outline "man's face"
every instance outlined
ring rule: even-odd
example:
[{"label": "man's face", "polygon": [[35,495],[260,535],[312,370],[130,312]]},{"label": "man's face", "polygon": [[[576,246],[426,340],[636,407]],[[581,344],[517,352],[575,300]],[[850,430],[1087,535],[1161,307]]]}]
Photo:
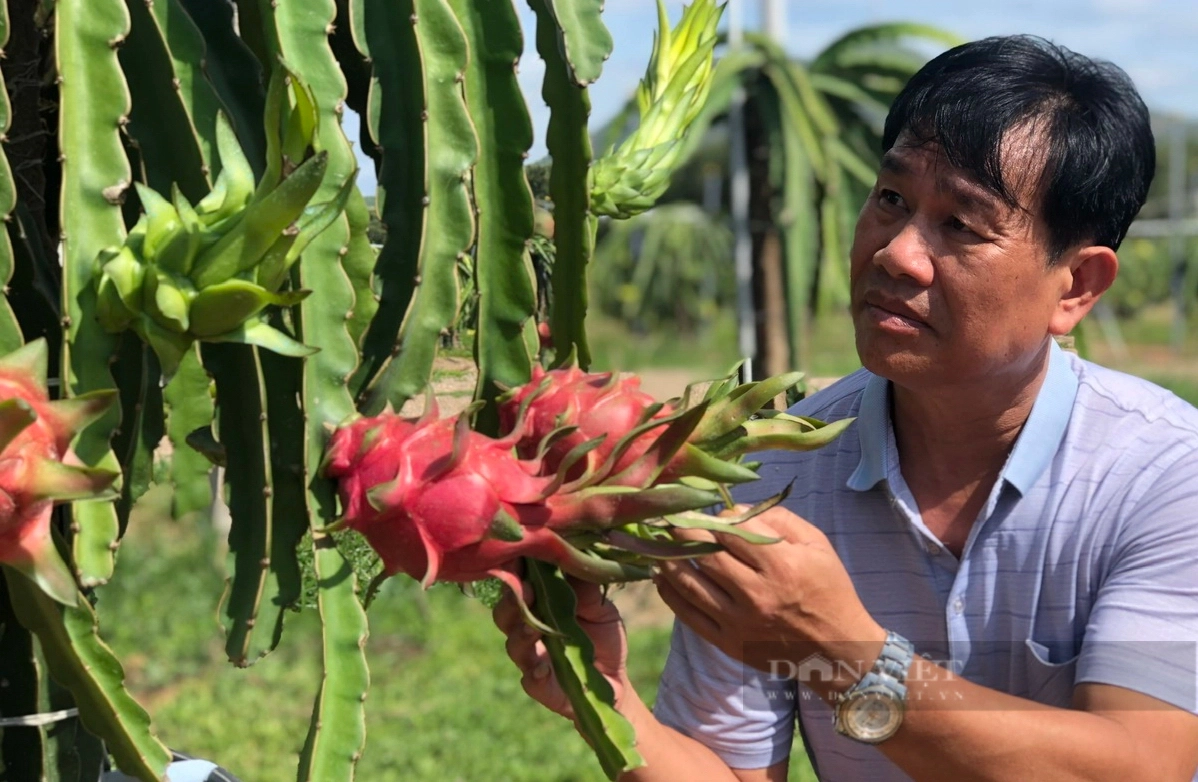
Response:
[{"label": "man's face", "polygon": [[934,145],[915,147],[901,139],[884,157],[877,182],[859,215],[851,256],[852,307],[858,351],[864,367],[903,386],[924,388],[943,387],[1035,372],[1052,315],[1071,280],[1067,263],[1049,267],[1046,233],[1032,189],[1040,164],[1028,146],[1008,142],[1007,167],[1014,174],[1023,209],[1014,208],[951,166]]}]

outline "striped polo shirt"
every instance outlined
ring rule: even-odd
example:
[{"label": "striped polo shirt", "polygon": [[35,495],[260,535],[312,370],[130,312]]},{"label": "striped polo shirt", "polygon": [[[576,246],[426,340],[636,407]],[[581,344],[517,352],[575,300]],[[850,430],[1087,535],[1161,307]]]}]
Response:
[{"label": "striped polo shirt", "polygon": [[[738,492],[738,501],[753,502],[794,484],[785,506],[825,532],[842,560],[863,603],[877,622],[913,641],[917,652],[975,683],[1038,702],[1067,707],[1075,682],[1102,682],[1139,691],[1191,712],[1198,711],[1198,410],[1155,384],[1081,360],[1053,345],[1048,373],[1030,414],[958,559],[927,529],[901,472],[889,411],[890,383],[863,369],[796,405],[790,412],[826,420],[857,419],[833,444],[811,453],[759,453],[761,479]],[[660,720],[709,746],[733,768],[764,768],[788,756],[797,723],[821,780],[832,782],[908,780],[877,748],[835,734],[831,708],[800,683],[808,676],[826,676],[827,660],[806,660],[777,677],[743,666],[677,623],[654,711]]]}]

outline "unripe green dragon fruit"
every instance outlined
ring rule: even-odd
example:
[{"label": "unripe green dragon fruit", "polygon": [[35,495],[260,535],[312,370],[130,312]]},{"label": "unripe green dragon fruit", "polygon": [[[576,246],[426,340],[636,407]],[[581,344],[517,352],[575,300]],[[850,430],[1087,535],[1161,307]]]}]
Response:
[{"label": "unripe green dragon fruit", "polygon": [[671,31],[662,1],[657,1],[659,25],[648,69],[639,86],[636,96],[640,117],[638,128],[614,150],[604,155],[590,168],[591,212],[600,216],[627,218],[648,210],[666,190],[673,172],[679,165],[685,135],[706,101],[712,81],[712,62],[718,23],[724,9],[713,0],[698,0],[684,9],[680,23]]},{"label": "unripe green dragon fruit", "polygon": [[725,531],[762,544],[772,540],[737,529],[739,523],[782,499],[778,496],[739,516],[719,519],[694,511],[726,501],[725,484],[757,479],[751,466],[739,463],[741,454],[764,448],[811,449],[830,442],[850,421],[831,424],[775,413],[759,420],[749,420],[768,400],[797,381],[795,374],[737,387],[734,377],[714,385],[702,399],[683,398],[665,407],[637,389],[637,381],[571,370],[539,371],[531,383],[509,391],[501,409],[509,433],[497,440],[469,429],[474,406],[455,418],[441,418],[431,397],[423,417],[409,420],[392,412],[348,422],[332,433],[322,472],[337,481],[342,510],[340,524],[359,531],[382,558],[385,577],[402,571],[428,585],[434,581],[473,582],[492,575],[514,584],[513,567],[522,556],[547,561],[580,578],[603,583],[645,578],[655,560],[690,557],[719,550],[717,544],[675,540],[669,533],[671,526]]},{"label": "unripe green dragon fruit", "polygon": [[309,291],[281,291],[289,270],[306,246],[343,211],[354,181],[348,178],[332,201],[310,204],[325,177],[328,153],[318,150],[316,107],[309,88],[292,76],[287,81],[276,71],[267,97],[268,168],[258,184],[225,115],[219,113],[215,132],[222,169],[210,193],[193,206],[174,186],[169,199],[142,184],[135,184],[144,212],[122,246],[103,249],[94,261],[98,317],[103,328],[114,333],[132,328],[154,349],[168,378],[196,340],[255,344],[284,355],[303,356],[315,352],[269,324],[263,314],[268,306],[295,306]]},{"label": "unripe green dragon fruit", "polygon": [[59,502],[102,497],[120,474],[81,465],[69,447],[74,434],[105,413],[117,398],[116,391],[98,391],[61,401],[50,401],[46,390],[47,346],[42,338],[0,358],[0,562],[24,574],[55,600],[75,606],[78,592],[74,577],[55,546],[50,527],[52,507]]}]

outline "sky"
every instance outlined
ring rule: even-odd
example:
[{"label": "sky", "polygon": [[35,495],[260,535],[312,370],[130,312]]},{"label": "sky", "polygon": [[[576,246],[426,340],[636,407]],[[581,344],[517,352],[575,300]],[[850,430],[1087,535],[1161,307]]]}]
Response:
[{"label": "sky", "polygon": [[[810,57],[847,30],[862,25],[901,20],[934,24],[970,39],[1002,34],[1027,33],[1039,35],[1086,55],[1112,61],[1128,72],[1153,112],[1198,116],[1198,0],[923,0],[914,3],[891,0],[785,0],[786,29],[780,39],[794,56]],[[654,0],[605,0],[604,19],[612,33],[615,47],[599,81],[590,88],[592,107],[591,128],[598,128],[616,113],[632,93],[648,62],[656,20]],[[519,78],[533,119],[535,138],[530,160],[545,155],[544,132],[549,113],[539,95],[544,67],[533,46],[534,16],[522,0],[515,0],[525,32],[526,54],[519,66]],[[745,29],[760,28],[759,0],[729,0],[741,4]],[[377,189],[372,162],[363,159],[360,184],[367,195]],[[677,22],[684,4],[682,0],[664,0],[672,22]],[[350,139],[357,139],[357,117],[346,111],[346,130]]]}]

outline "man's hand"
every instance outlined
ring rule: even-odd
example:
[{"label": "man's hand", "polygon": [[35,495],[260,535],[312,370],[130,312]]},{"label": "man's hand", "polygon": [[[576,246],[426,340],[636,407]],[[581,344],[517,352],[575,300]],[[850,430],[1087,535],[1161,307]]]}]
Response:
[{"label": "man's hand", "polygon": [[[676,529],[675,536],[690,540],[716,540],[726,551],[688,561],[665,563],[655,580],[662,599],[690,629],[727,654],[760,669],[777,672],[781,663],[793,664],[816,651],[829,659],[864,663],[866,670],[880,651],[887,633],[872,619],[861,602],[844,567],[825,535],[811,524],[779,506],[741,524],[741,529],[781,539],[778,543],[760,545],[746,542],[731,534]],[[833,687],[846,688],[852,681],[836,682]]]},{"label": "man's hand", "polygon": [[[493,611],[494,622],[507,637],[506,651],[523,675],[521,682],[526,693],[535,700],[555,712],[571,719],[573,715],[569,702],[553,674],[552,665],[540,632],[526,623],[514,595],[505,587],[503,598]],[[596,668],[613,684],[617,709],[630,688],[626,672],[627,641],[623,624],[616,606],[604,597],[598,585],[567,577],[575,591],[577,602],[576,616],[579,624],[594,644]],[[531,606],[534,599],[533,588],[522,581],[524,601]]]}]

